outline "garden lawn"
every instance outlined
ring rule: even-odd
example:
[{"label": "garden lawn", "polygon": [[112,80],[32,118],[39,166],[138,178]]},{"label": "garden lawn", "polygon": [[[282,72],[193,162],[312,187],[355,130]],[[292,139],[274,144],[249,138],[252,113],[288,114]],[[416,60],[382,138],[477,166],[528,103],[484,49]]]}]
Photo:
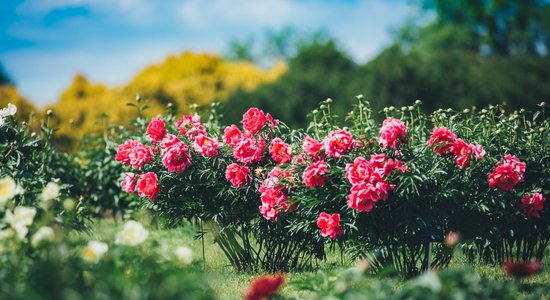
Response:
[{"label": "garden lawn", "polygon": [[[204,250],[205,262],[202,261],[202,240],[196,237],[199,228],[191,224],[187,224],[176,228],[163,229],[161,225],[151,222],[151,218],[145,217],[140,220],[149,229],[150,237],[160,241],[161,245],[180,246],[189,246],[193,251],[195,264],[203,264],[209,281],[219,299],[241,299],[251,280],[261,273],[237,272],[231,265],[217,245],[213,243],[212,235],[206,234],[204,242],[205,246]],[[89,239],[106,240],[112,240],[117,231],[122,228],[123,222],[110,219],[97,219],[93,224],[91,233],[79,232],[74,232],[68,237],[75,242],[85,244]],[[547,250],[544,260],[542,272],[536,276],[524,280],[528,289],[538,286],[545,286],[550,292],[550,269],[546,266],[550,266],[550,255]],[[475,273],[488,278],[503,280],[513,280],[504,273],[501,266],[491,266],[478,263],[469,266]],[[318,266],[319,270],[329,270],[353,266],[354,263],[344,257],[344,261],[342,265],[340,252],[329,252],[327,260],[319,262]],[[297,290],[294,286],[285,285],[281,293],[288,297],[298,296],[307,298],[310,293]],[[466,260],[459,255],[455,255],[450,265],[451,268],[468,267]],[[287,283],[300,278],[309,272],[293,272],[285,274]],[[141,251],[149,251],[147,248]]]}]

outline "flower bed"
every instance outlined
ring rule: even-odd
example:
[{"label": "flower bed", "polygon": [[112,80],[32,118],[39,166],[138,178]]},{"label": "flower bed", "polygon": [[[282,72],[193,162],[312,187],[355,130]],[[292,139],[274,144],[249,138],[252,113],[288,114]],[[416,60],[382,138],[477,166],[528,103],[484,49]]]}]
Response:
[{"label": "flower bed", "polygon": [[548,121],[542,112],[528,113],[523,111],[507,114],[499,107],[459,112],[439,110],[428,116],[420,112],[420,101],[409,107],[384,109],[385,120],[380,124],[374,121],[368,102],[358,96],[358,103],[347,117],[348,127],[339,127],[330,111],[331,99],[326,101],[311,114],[313,121],[307,129],[293,130],[257,108],[251,108],[243,115],[242,128],[234,124],[223,128],[217,121],[215,112],[208,113],[204,123],[198,115],[185,116],[177,121],[173,114],[153,119],[144,132],[136,132],[134,138],[118,146],[116,160],[133,169],[125,175],[121,185],[124,190],[145,199],[144,203],[175,224],[184,218],[201,220],[207,224],[231,262],[240,269],[284,270],[307,267],[313,258],[324,258],[324,244],[330,243],[355,256],[370,256],[375,268],[389,263],[405,274],[416,274],[430,262],[437,267],[445,267],[452,253],[440,244],[448,231],[460,231],[470,256],[498,264],[509,258],[540,259],[549,241],[548,208],[544,205],[549,185]]}]

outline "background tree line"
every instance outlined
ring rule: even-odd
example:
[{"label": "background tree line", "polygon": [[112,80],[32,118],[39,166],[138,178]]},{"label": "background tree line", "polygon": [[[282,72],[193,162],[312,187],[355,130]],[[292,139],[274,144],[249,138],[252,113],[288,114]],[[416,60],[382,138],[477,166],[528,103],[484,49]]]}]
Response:
[{"label": "background tree line", "polygon": [[29,120],[30,111],[37,112],[36,124],[49,108],[55,113],[54,124],[60,128],[56,142],[58,147],[68,150],[73,149],[83,134],[103,131],[106,122],[122,124],[133,116],[134,109],[126,106],[138,93],[149,100],[149,115],[156,115],[170,104],[181,113],[187,113],[189,104],[205,105],[218,99],[223,102],[223,121],[227,123],[239,123],[243,112],[251,106],[260,107],[293,127],[307,126],[307,113],[328,97],[334,99],[333,110],[341,116],[353,105],[357,94],[364,94],[376,112],[384,107],[409,105],[417,99],[421,99],[427,112],[444,107],[459,109],[492,104],[504,104],[508,109],[533,108],[538,102],[550,100],[550,2],[546,0],[489,0],[485,1],[425,0],[420,1],[425,13],[407,22],[395,35],[394,43],[365,64],[356,63],[327,32],[297,30],[290,28],[267,32],[261,41],[250,38],[230,41],[224,57],[207,54],[184,53],[167,57],[163,63],[149,66],[139,73],[125,86],[116,88],[90,82],[83,75],[77,75],[70,86],[60,95],[58,102],[39,111],[33,104],[20,95],[8,75],[0,68],[0,105],[4,106],[10,101],[20,108],[18,115],[21,120]]}]

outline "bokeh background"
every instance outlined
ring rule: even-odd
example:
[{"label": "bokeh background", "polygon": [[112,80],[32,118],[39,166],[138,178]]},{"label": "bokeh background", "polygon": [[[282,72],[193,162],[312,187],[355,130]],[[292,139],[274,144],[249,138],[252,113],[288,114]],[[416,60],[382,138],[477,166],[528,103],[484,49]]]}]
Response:
[{"label": "bokeh background", "polygon": [[522,108],[533,111],[537,104],[550,99],[550,0],[544,0],[452,0],[330,1],[266,0],[262,1],[228,0],[173,0],[159,1],[137,0],[9,0],[0,2],[0,106],[15,102],[19,109],[18,118],[38,126],[48,110],[53,111],[55,126],[59,127],[55,144],[62,150],[75,150],[85,134],[101,132],[107,124],[123,124],[133,116],[134,110],[126,105],[139,93],[151,107],[149,115],[159,114],[171,103],[181,114],[188,113],[191,104],[207,107],[212,101],[221,101],[223,118],[226,123],[239,121],[243,112],[250,106],[260,107],[292,127],[307,126],[307,114],[326,98],[333,99],[335,113],[343,114],[356,102],[354,95],[363,94],[377,112],[385,107],[409,105],[420,98],[426,113],[440,108],[460,109],[500,104],[511,110]]}]

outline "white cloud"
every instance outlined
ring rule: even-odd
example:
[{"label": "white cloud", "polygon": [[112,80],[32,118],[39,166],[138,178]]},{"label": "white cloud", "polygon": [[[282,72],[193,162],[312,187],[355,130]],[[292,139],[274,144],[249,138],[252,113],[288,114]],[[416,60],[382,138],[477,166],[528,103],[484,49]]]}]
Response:
[{"label": "white cloud", "polygon": [[237,0],[232,1],[220,0],[207,1],[197,0],[190,0],[182,2],[179,8],[179,13],[184,23],[202,29],[214,29],[219,26],[280,26],[286,23],[291,15],[293,10],[297,5],[294,1],[284,0],[269,0],[259,1]]}]

